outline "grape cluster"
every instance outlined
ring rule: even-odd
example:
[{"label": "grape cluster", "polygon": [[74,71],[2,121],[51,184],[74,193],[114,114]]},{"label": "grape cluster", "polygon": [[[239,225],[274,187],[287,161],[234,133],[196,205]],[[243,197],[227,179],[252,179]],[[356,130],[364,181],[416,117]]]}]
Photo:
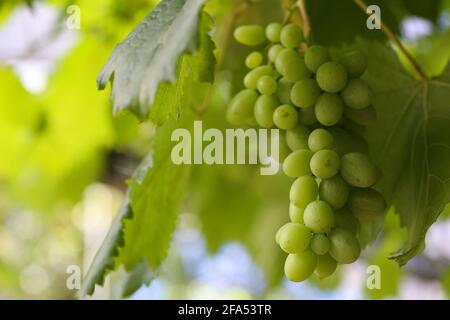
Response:
[{"label": "grape cluster", "polygon": [[281,227],[276,234],[276,242],[288,254],[284,268],[287,279],[298,282],[307,279],[314,273],[321,279],[333,274],[338,264],[349,264],[358,259],[361,249],[358,238],[360,222],[374,218],[384,213],[386,205],[383,196],[371,187],[377,182],[381,173],[368,156],[367,143],[350,128],[370,125],[376,118],[375,110],[371,105],[371,89],[360,77],[367,68],[366,56],[360,51],[356,50],[345,53],[338,59],[332,59],[327,48],[319,45],[307,46],[300,28],[293,24],[270,23],[265,29],[259,25],[247,25],[238,27],[233,35],[239,43],[252,47],[266,46],[264,50],[251,52],[244,62],[250,70],[244,78],[245,89],[239,92],[232,100],[227,110],[227,120],[234,125],[258,125],[264,128],[278,128],[282,130],[278,159],[286,176],[295,178],[290,190],[289,222]]}]

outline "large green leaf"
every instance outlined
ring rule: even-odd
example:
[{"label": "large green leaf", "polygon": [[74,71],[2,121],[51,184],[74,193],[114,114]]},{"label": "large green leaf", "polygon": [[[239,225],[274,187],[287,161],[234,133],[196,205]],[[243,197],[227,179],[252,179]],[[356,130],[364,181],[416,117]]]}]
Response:
[{"label": "large green leaf", "polygon": [[186,51],[194,51],[196,43],[197,29],[199,17],[199,12],[204,0],[163,0],[128,36],[124,41],[117,46],[98,77],[98,85],[100,89],[104,89],[109,80],[112,80],[112,97],[115,113],[128,108],[141,117],[146,117],[155,98],[160,84],[167,81],[172,82],[175,78],[178,58]]},{"label": "large green leaf", "polygon": [[[125,244],[118,257],[125,266],[129,271],[145,259],[151,268],[157,268],[165,257],[169,246],[172,233],[175,227],[176,219],[179,213],[180,205],[184,195],[189,174],[189,167],[184,165],[175,165],[170,158],[173,144],[170,140],[172,132],[180,126],[179,121],[168,122],[158,129],[154,148],[153,163],[142,182],[136,181],[130,181],[131,194],[130,193],[133,218],[125,222]],[[185,121],[188,126],[189,121]]]},{"label": "large green leaf", "polygon": [[369,69],[365,77],[374,91],[374,104],[377,110],[378,120],[376,124],[368,129],[367,135],[373,156],[384,173],[379,186],[389,203],[394,205],[401,218],[401,223],[408,228],[409,238],[402,249],[394,257],[400,264],[404,264],[418,252],[428,229],[436,219],[450,200],[450,109],[448,105],[450,98],[450,67],[448,67],[440,77],[429,80],[416,80],[404,70],[394,52],[386,46],[375,42],[361,41],[358,46],[366,52],[369,59]]},{"label": "large green leaf", "polygon": [[[93,293],[96,284],[103,285],[106,273],[115,268],[115,263],[114,259],[118,254],[118,247],[123,246],[124,242],[123,237],[124,220],[132,218],[132,211],[130,203],[130,190],[128,190],[127,194],[117,215],[112,223],[107,235],[89,268],[83,280],[82,287],[79,294],[82,298]],[[146,173],[151,168],[151,155],[149,154],[142,162],[135,172],[133,179],[142,182]]]},{"label": "large green leaf", "polygon": [[[182,165],[177,166],[170,159],[172,146],[171,139],[172,131],[182,125],[185,126],[191,122],[191,117],[186,117],[183,121],[170,120],[156,130],[153,152],[147,157],[136,171],[131,181],[127,195],[105,239],[84,279],[80,294],[81,298],[92,293],[96,284],[102,285],[106,273],[116,267],[115,256],[130,271],[134,269],[144,261],[151,268],[145,271],[146,274],[155,270],[166,256],[172,233],[175,227],[176,220],[189,176],[189,167]],[[126,295],[130,294],[130,290],[126,289]]]}]

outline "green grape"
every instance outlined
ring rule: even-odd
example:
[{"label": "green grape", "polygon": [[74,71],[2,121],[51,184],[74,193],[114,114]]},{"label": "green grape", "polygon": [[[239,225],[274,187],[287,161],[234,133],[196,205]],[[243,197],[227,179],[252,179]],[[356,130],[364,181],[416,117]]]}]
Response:
[{"label": "green grape", "polygon": [[377,118],[376,111],[374,107],[370,106],[363,109],[355,109],[347,107],[345,107],[344,112],[345,115],[352,121],[360,125],[365,126],[369,126],[375,123]]},{"label": "green grape", "polygon": [[371,188],[367,188],[365,189],[353,189],[350,194],[348,201],[348,207],[351,213],[356,217],[362,220],[366,219],[367,220],[374,219],[384,213],[386,209],[386,203],[382,195],[377,191]]},{"label": "green grape", "polygon": [[293,152],[287,157],[283,163],[283,170],[285,174],[289,177],[295,178],[298,177],[311,174],[311,171],[309,165],[310,160],[312,156],[312,152],[310,150],[300,149],[302,150],[297,150]]},{"label": "green grape", "polygon": [[247,46],[256,46],[260,45],[266,41],[264,29],[261,25],[245,25],[239,27],[235,29],[234,34],[235,39],[240,43]]},{"label": "green grape", "polygon": [[298,253],[304,251],[309,246],[311,238],[311,231],[305,226],[301,224],[291,222],[282,227],[278,236],[278,243],[283,251],[287,253]]},{"label": "green grape", "polygon": [[301,80],[295,83],[296,84],[292,87],[291,94],[291,100],[296,107],[305,108],[313,106],[320,94],[321,90],[314,79],[304,79],[306,80]]},{"label": "green grape", "polygon": [[254,111],[254,116],[257,124],[263,128],[270,128],[274,126],[273,119],[273,114],[275,110],[279,105],[277,100],[274,96],[261,95],[256,101]]},{"label": "green grape", "polygon": [[314,107],[315,115],[317,119],[322,125],[327,126],[332,126],[336,124],[341,120],[344,109],[344,105],[341,98],[338,94],[329,93],[325,92],[320,95],[317,99],[316,103]]},{"label": "green grape", "polygon": [[227,110],[227,119],[231,124],[236,125],[243,125],[248,121],[253,118],[253,112],[254,106],[258,97],[258,93],[256,91],[248,89],[244,89],[235,96],[232,100]]},{"label": "green grape", "polygon": [[353,152],[364,153],[368,153],[368,146],[365,140],[361,137],[355,134],[351,134],[346,130],[342,128],[338,127],[332,127],[328,128],[329,132],[333,135],[334,139],[334,145],[333,150],[338,153],[338,155],[342,156],[345,154]]},{"label": "green grape", "polygon": [[274,123],[278,128],[286,130],[294,128],[297,125],[298,121],[298,115],[297,110],[293,106],[286,104],[279,106],[274,112],[273,117],[273,121]]},{"label": "green grape", "polygon": [[312,156],[310,164],[311,172],[317,177],[324,179],[328,179],[334,176],[339,172],[340,162],[339,157],[336,152],[331,150],[325,149],[317,152]]},{"label": "green grape", "polygon": [[347,72],[344,67],[340,64],[334,61],[330,61],[321,65],[318,69],[316,75],[316,79],[318,83],[320,88],[325,91],[331,93],[336,93],[344,89],[347,83]]},{"label": "green grape", "polygon": [[315,45],[308,48],[305,53],[305,63],[307,67],[310,71],[315,73],[321,65],[330,60],[330,57],[328,51],[325,47],[319,45]]},{"label": "green grape", "polygon": [[272,75],[273,73],[273,69],[269,66],[260,66],[248,72],[246,76],[244,78],[244,84],[248,89],[252,89],[253,90],[257,89],[257,81],[258,81],[260,77],[267,75]]},{"label": "green grape", "polygon": [[261,53],[256,51],[251,53],[250,53],[247,57],[245,61],[246,66],[251,69],[253,69],[259,66],[260,66],[263,61],[263,57]]},{"label": "green grape", "polygon": [[276,94],[280,102],[284,104],[291,104],[290,95],[294,83],[291,82],[284,78],[283,78],[278,81],[277,91]]},{"label": "green grape", "polygon": [[280,37],[282,28],[282,24],[280,23],[271,23],[266,27],[265,32],[266,36],[268,40],[275,43],[280,41]]},{"label": "green grape", "polygon": [[336,175],[333,178],[322,180],[319,187],[319,196],[321,200],[325,201],[331,205],[335,209],[339,209],[343,207],[347,202],[349,194],[349,187],[347,184],[340,176]]},{"label": "green grape", "polygon": [[330,242],[326,235],[322,234],[315,234],[311,240],[311,248],[314,253],[318,255],[325,255],[329,250],[330,246]]},{"label": "green grape", "polygon": [[348,72],[349,76],[354,78],[359,77],[364,73],[367,68],[367,59],[363,52],[359,50],[355,50],[345,53],[339,60],[340,63],[345,67]]},{"label": "green grape", "polygon": [[280,42],[287,48],[292,49],[298,47],[300,43],[303,39],[303,36],[300,28],[296,25],[292,24],[288,24],[282,28],[280,36]]},{"label": "green grape", "polygon": [[335,217],[336,225],[335,223],[336,228],[346,229],[347,230],[351,232],[355,235],[356,235],[359,229],[359,221],[349,212],[345,209],[341,209],[341,210],[336,211]]},{"label": "green grape", "polygon": [[341,93],[344,103],[349,107],[356,109],[363,109],[369,106],[371,102],[371,91],[367,84],[363,80],[359,79],[351,79],[347,85]]},{"label": "green grape", "polygon": [[311,151],[316,152],[325,149],[330,149],[333,147],[334,143],[334,139],[332,134],[327,130],[322,128],[318,128],[311,132],[311,133],[308,138],[308,143],[307,141],[308,146]]},{"label": "green grape", "polygon": [[321,279],[325,278],[333,274],[335,271],[337,267],[337,262],[328,254],[324,254],[326,255],[318,256],[317,259],[317,264],[314,273]]},{"label": "green grape", "polygon": [[272,76],[265,75],[261,77],[260,77],[257,82],[257,88],[260,93],[264,95],[271,95],[276,92],[277,87],[277,83]]},{"label": "green grape", "polygon": [[299,223],[302,224],[304,223],[303,218],[304,208],[297,207],[297,206],[292,203],[290,203],[289,208],[289,216],[291,221],[295,223]]},{"label": "green grape", "polygon": [[305,280],[311,276],[315,269],[317,264],[317,256],[309,249],[304,251],[296,254],[289,254],[285,262],[284,270],[286,276],[288,280],[295,282],[300,282]]},{"label": "green grape", "polygon": [[285,224],[278,229],[275,236],[275,240],[278,245],[279,245],[280,236],[283,232],[283,230],[285,227],[286,229],[289,224],[290,223],[287,223]]},{"label": "green grape", "polygon": [[291,150],[308,149],[308,137],[310,133],[309,129],[306,127],[302,125],[298,125],[294,128],[286,131],[286,140]]},{"label": "green grape", "polygon": [[283,46],[279,44],[276,44],[271,46],[268,52],[268,55],[269,61],[274,62],[275,62],[278,55],[284,48]]},{"label": "green grape", "polygon": [[316,124],[317,122],[317,120],[314,113],[314,107],[310,107],[308,108],[303,108],[299,110],[299,123],[306,126],[311,126]]},{"label": "green grape", "polygon": [[318,186],[315,180],[312,176],[303,176],[296,179],[292,185],[290,191],[289,198],[291,202],[295,205],[300,208],[305,208],[308,204],[317,199],[318,191]]},{"label": "green grape", "polygon": [[[282,134],[280,134],[279,137],[278,145],[279,151],[277,154],[272,154],[271,147],[271,143],[269,143],[268,148],[269,153],[273,159],[279,163],[282,163],[287,157],[287,156],[291,154],[291,150],[287,144],[285,136]],[[271,141],[271,130],[269,130],[269,134],[268,141]]]},{"label": "green grape", "polygon": [[319,200],[315,200],[307,205],[304,211],[304,222],[305,226],[315,233],[328,233],[335,224],[335,220],[333,211],[329,204],[324,201]]},{"label": "green grape", "polygon": [[359,256],[361,251],[359,242],[353,234],[349,231],[344,229],[336,228],[330,232],[329,237],[331,244],[329,252],[332,257],[340,264],[348,264],[352,263],[357,260]]},{"label": "green grape", "polygon": [[378,176],[378,171],[376,167],[372,162],[369,157],[364,154],[358,153],[348,153],[343,156],[341,160],[341,175],[348,184],[355,187],[366,188],[371,186],[375,184]]},{"label": "green grape", "polygon": [[291,49],[283,49],[277,56],[275,63],[276,70],[287,80],[293,82],[300,81],[298,80],[306,79],[310,77],[310,73],[305,64],[304,59],[298,52]]}]

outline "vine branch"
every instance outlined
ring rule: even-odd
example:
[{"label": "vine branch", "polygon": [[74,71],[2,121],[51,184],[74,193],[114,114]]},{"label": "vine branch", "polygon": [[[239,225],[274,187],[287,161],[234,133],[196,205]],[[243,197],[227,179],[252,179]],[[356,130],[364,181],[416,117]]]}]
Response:
[{"label": "vine branch", "polygon": [[[394,43],[406,58],[411,64],[418,75],[422,80],[428,80],[428,77],[425,72],[422,68],[414,58],[407,50],[399,39],[382,20],[381,23],[381,29],[384,34]],[[356,5],[367,14],[370,15],[367,11],[368,5],[362,0],[353,0]]]}]

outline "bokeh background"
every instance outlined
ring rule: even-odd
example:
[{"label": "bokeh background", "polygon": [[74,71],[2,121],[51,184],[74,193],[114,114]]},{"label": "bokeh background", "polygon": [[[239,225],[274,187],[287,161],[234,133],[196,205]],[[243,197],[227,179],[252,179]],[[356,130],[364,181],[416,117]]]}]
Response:
[{"label": "bokeh background", "polygon": [[[78,265],[85,272],[99,247],[122,200],[126,186],[125,181],[150,148],[154,130],[152,123],[140,123],[133,115],[125,113],[113,118],[107,92],[97,92],[95,79],[112,50],[158,2],[149,0],[122,0],[35,1],[31,6],[25,2],[0,0],[0,299],[74,299],[77,292],[66,288],[67,266]],[[272,226],[280,224],[285,218],[287,210],[287,185],[283,177],[277,177],[275,183],[255,175],[255,170],[233,166],[201,171],[199,179],[221,187],[221,201],[202,207],[188,204],[180,215],[168,257],[149,285],[144,285],[132,295],[130,299],[254,299],[448,299],[450,295],[450,221],[446,212],[428,233],[425,250],[402,269],[386,258],[399,247],[406,234],[392,210],[388,213],[383,232],[357,263],[342,268],[332,277],[323,281],[314,280],[300,284],[290,283],[281,277],[282,265],[265,247],[273,242]],[[450,57],[450,1],[429,1],[438,10],[429,14],[427,5],[419,10],[393,6],[392,12],[397,13],[395,29],[409,49],[428,72],[438,74]],[[215,119],[224,118],[224,109],[234,90],[234,69],[241,67],[243,51],[228,41],[230,35],[219,29],[215,36],[218,47],[226,52],[209,116]],[[120,269],[110,274],[104,287],[96,290],[95,299],[119,298],[124,271]],[[220,27],[241,0],[220,1],[212,0],[208,8]],[[382,272],[381,290],[368,290],[365,285],[367,277],[366,268],[372,264],[380,265]],[[214,221],[214,215],[229,215],[233,220],[237,211],[244,219],[236,220],[234,229],[223,231]],[[67,8],[74,3],[80,8],[80,30],[67,27]],[[271,19],[277,20],[282,16],[277,10],[270,10]],[[255,217],[256,206],[260,214],[257,219],[245,218],[247,213]],[[195,192],[208,196],[208,190],[199,187]],[[273,193],[268,185],[280,186]],[[268,0],[267,6],[275,6],[274,1]],[[186,202],[196,203],[195,196]]]}]

